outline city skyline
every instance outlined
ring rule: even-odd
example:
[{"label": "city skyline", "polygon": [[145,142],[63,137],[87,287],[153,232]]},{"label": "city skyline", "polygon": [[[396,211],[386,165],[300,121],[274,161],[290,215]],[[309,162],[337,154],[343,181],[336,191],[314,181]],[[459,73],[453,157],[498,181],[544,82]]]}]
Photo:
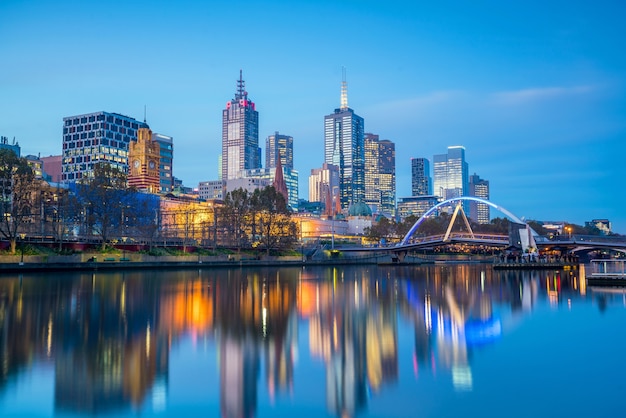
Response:
[{"label": "city skyline", "polygon": [[322,1],[295,5],[290,2],[239,2],[236,11],[231,5],[186,1],[176,3],[111,1],[93,6],[69,1],[27,3],[9,0],[0,4],[0,54],[5,60],[0,79],[4,99],[0,105],[0,134],[19,141],[23,154],[61,155],[63,117],[101,111],[116,112],[143,121],[144,105],[151,130],[173,136],[176,148],[173,174],[188,186],[216,179],[221,145],[221,110],[231,97],[240,68],[259,112],[259,140],[279,131],[294,138],[294,168],[300,172],[300,197],[307,198],[309,170],[323,166],[324,117],[339,106],[343,65],[346,69],[351,108],[364,119],[364,130],[396,143],[397,199],[411,195],[411,157],[432,159],[450,146],[464,146],[470,171],[489,181],[491,200],[523,218],[551,221],[563,220],[579,224],[598,218],[610,219],[615,232],[626,233],[626,215],[621,210],[622,140],[626,132],[624,91],[626,71],[625,59],[615,52],[626,37],[620,18],[625,7],[617,2],[603,2],[599,5],[573,1],[565,9],[557,2],[529,2],[519,5],[492,3],[466,5],[460,2],[421,5],[410,2],[348,2]]}]

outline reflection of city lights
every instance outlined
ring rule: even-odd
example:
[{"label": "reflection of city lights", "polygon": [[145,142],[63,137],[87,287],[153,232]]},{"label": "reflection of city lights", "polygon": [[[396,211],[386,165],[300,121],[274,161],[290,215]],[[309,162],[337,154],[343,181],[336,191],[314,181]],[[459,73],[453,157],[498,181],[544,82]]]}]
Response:
[{"label": "reflection of city lights", "polygon": [[267,335],[267,309],[268,308],[264,307],[262,309],[262,327],[263,337],[266,337]]},{"label": "reflection of city lights", "polygon": [[426,295],[425,300],[424,310],[425,322],[426,329],[428,334],[430,334],[432,330],[432,309],[431,304],[430,295]]},{"label": "reflection of city lights", "polygon": [[146,332],[146,358],[149,358],[150,350],[150,334],[151,336],[150,329],[150,325],[148,322]]},{"label": "reflection of city lights", "polygon": [[52,318],[52,314],[50,314],[48,324],[47,346],[47,355],[49,358],[51,354],[52,338],[53,325]]},{"label": "reflection of city lights", "polygon": [[471,369],[466,365],[461,365],[459,366],[452,366],[452,372],[453,384],[456,390],[463,391],[472,391],[472,378]]}]

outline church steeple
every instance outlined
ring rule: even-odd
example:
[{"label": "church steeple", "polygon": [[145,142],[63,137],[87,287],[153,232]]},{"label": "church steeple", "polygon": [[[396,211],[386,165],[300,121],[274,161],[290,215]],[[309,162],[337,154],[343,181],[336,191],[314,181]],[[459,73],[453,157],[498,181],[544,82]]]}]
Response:
[{"label": "church steeple", "polygon": [[278,193],[282,194],[285,199],[285,203],[288,205],[289,200],[288,199],[288,191],[286,183],[284,179],[281,158],[279,152],[276,159],[275,174],[273,184],[272,184]]}]

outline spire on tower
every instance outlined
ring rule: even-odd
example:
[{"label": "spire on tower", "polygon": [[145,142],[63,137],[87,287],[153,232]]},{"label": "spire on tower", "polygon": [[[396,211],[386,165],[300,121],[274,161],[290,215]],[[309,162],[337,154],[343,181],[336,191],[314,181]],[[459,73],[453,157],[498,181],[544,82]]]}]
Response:
[{"label": "spire on tower", "polygon": [[242,71],[240,68],[240,77],[238,81],[237,79],[237,90],[235,98],[238,100],[244,99],[247,97],[247,93],[245,90],[245,82],[242,77]]},{"label": "spire on tower", "polygon": [[346,71],[345,67],[342,67],[342,76],[341,97],[341,103],[340,108],[343,109],[347,109],[348,107],[348,97],[347,86],[346,75]]}]

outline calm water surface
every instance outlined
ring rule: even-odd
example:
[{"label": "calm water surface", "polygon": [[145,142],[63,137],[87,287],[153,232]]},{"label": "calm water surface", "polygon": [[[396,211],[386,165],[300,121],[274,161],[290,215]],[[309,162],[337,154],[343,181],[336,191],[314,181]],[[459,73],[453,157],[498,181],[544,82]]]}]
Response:
[{"label": "calm water surface", "polygon": [[384,266],[122,272],[5,275],[0,278],[0,416],[209,417],[449,417],[609,417],[626,415],[626,293],[618,289],[600,291],[586,286],[581,271],[493,271],[490,265],[435,265],[419,267]]}]

